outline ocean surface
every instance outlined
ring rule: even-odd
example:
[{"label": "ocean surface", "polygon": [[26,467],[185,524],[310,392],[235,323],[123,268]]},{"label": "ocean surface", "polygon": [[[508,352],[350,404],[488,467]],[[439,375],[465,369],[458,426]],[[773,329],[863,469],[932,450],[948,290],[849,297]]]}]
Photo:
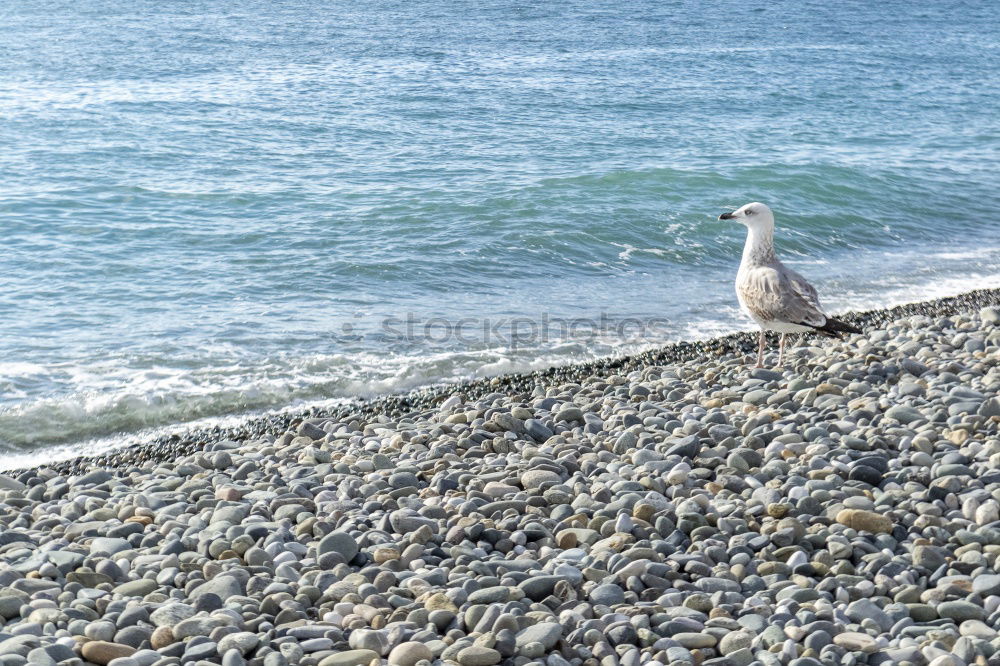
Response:
[{"label": "ocean surface", "polygon": [[522,3],[490,2],[184,1],[22,0],[0,4],[0,463],[7,465],[100,449],[154,432],[297,405],[346,399],[611,355],[750,327],[737,311],[732,285],[745,230],[716,218],[723,211],[757,199],[775,209],[780,254],[813,281],[831,311],[882,306],[1000,285],[1000,15],[992,3],[671,1]]}]

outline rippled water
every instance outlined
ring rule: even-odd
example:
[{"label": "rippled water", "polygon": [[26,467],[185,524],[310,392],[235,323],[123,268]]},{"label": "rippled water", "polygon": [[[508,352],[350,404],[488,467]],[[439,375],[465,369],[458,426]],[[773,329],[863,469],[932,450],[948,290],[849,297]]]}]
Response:
[{"label": "rippled water", "polygon": [[724,208],[760,199],[777,211],[780,252],[814,281],[831,310],[885,305],[1000,284],[997,175],[1000,153],[1000,18],[988,3],[786,3],[572,2],[532,6],[503,3],[177,2],[24,1],[0,6],[0,450],[19,453],[297,403],[356,396],[570,361],[744,327],[731,290],[743,231],[715,219]]}]

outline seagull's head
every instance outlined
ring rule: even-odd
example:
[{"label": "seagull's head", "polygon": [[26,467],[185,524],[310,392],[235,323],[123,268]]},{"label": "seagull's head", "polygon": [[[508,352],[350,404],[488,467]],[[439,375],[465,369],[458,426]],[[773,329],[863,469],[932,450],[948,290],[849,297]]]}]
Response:
[{"label": "seagull's head", "polygon": [[731,220],[742,224],[750,228],[773,228],[774,224],[774,220],[773,215],[769,207],[764,204],[757,202],[749,203],[730,213],[724,213],[719,216],[719,220]]}]

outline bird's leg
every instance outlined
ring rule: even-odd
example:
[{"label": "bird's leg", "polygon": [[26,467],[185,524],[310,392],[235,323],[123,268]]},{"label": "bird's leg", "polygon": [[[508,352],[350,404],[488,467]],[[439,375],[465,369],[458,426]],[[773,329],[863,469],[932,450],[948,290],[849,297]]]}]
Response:
[{"label": "bird's leg", "polygon": [[783,352],[785,344],[787,333],[782,333],[780,338],[779,347],[778,368],[782,367],[783,357]]},{"label": "bird's leg", "polygon": [[765,348],[766,338],[766,334],[764,330],[761,330],[759,336],[758,354],[757,359],[756,368],[763,368],[763,360]]}]

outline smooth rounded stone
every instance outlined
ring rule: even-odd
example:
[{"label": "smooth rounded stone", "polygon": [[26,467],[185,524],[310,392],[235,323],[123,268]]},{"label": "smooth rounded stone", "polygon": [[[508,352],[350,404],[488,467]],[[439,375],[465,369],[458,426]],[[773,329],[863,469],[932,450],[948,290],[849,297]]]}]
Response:
[{"label": "smooth rounded stone", "polygon": [[[133,657],[121,657],[113,660],[109,662],[108,666],[142,666],[142,662],[141,662]],[[152,662],[148,662],[149,664],[154,663]]]},{"label": "smooth rounded stone", "polygon": [[533,469],[535,470],[529,470],[521,474],[520,481],[523,488],[528,489],[536,489],[546,484],[557,484],[561,482],[560,474],[547,470]]},{"label": "smooth rounded stone", "polygon": [[118,631],[114,637],[112,642],[130,646],[137,649],[150,639],[153,630],[147,626],[130,625],[125,627]]},{"label": "smooth rounded stone", "polygon": [[683,632],[674,634],[671,638],[685,648],[690,649],[710,648],[715,646],[718,642],[716,637],[710,634],[704,633]]},{"label": "smooth rounded stone", "polygon": [[223,602],[221,597],[217,594],[208,590],[194,598],[194,607],[197,613],[203,612],[210,613],[223,607]]},{"label": "smooth rounded stone", "polygon": [[952,647],[951,652],[966,664],[974,662],[978,650],[975,642],[968,637],[960,637]]},{"label": "smooth rounded stone", "polygon": [[547,650],[552,648],[562,636],[563,628],[560,624],[553,622],[541,622],[534,625],[527,627],[516,635],[516,647],[520,649],[531,643],[539,643]]},{"label": "smooth rounded stone", "polygon": [[[685,648],[675,645],[668,639],[666,642],[667,646],[665,652],[668,660],[668,664],[680,663],[681,664],[689,664],[695,662],[691,652]],[[653,645],[659,645],[660,641]]]},{"label": "smooth rounded stone", "polygon": [[496,482],[489,482],[484,485],[483,492],[493,498],[498,499],[513,495],[520,491],[520,488],[509,484]]},{"label": "smooth rounded stone", "polygon": [[760,405],[765,403],[774,393],[773,391],[765,389],[755,389],[745,393],[742,398],[743,402],[753,405]]},{"label": "smooth rounded stone", "polygon": [[754,635],[761,633],[766,628],[767,624],[765,618],[755,613],[742,616],[737,619],[737,623],[742,627]]},{"label": "smooth rounded stone", "polygon": [[413,666],[420,661],[433,659],[433,654],[429,648],[424,643],[413,641],[409,641],[400,644],[393,648],[388,657],[388,661],[391,666]]},{"label": "smooth rounded stone", "polygon": [[875,639],[866,634],[858,632],[845,632],[835,635],[833,639],[834,644],[852,652],[874,653],[878,648],[878,644]]},{"label": "smooth rounded stone", "polygon": [[775,596],[776,600],[781,601],[788,599],[792,600],[798,603],[806,603],[818,600],[821,596],[818,590],[811,588],[800,588],[792,586],[781,589]]},{"label": "smooth rounded stone", "polygon": [[328,534],[320,540],[317,546],[317,556],[320,557],[326,554],[336,552],[343,558],[345,562],[349,562],[356,556],[359,551],[359,546],[357,542],[350,534],[335,531]]},{"label": "smooth rounded stone", "polygon": [[530,642],[519,648],[518,649],[518,656],[531,660],[539,658],[545,655],[546,649],[543,644],[536,642]]},{"label": "smooth rounded stone", "polygon": [[740,472],[749,472],[750,470],[759,468],[763,463],[763,459],[760,453],[752,449],[740,448],[731,452],[726,460],[726,464]]},{"label": "smooth rounded stone", "polygon": [[638,443],[638,436],[631,430],[626,430],[619,435],[615,441],[614,448],[615,452],[620,452],[624,453],[630,449],[635,448]]},{"label": "smooth rounded stone", "polygon": [[117,629],[114,623],[109,621],[97,621],[89,624],[84,631],[84,636],[93,640],[99,641],[112,642]]},{"label": "smooth rounded stone", "polygon": [[917,409],[903,405],[896,405],[886,410],[885,415],[888,418],[893,419],[905,425],[909,424],[915,421],[924,420],[925,416]]},{"label": "smooth rounded stone", "polygon": [[272,558],[262,549],[255,546],[250,548],[244,553],[243,558],[247,565],[252,566],[267,566],[272,567],[274,566]]},{"label": "smooth rounded stone", "polygon": [[169,646],[175,643],[177,640],[173,633],[172,628],[168,626],[161,626],[154,630],[150,638],[150,644],[153,649],[158,650]]},{"label": "smooth rounded stone", "polygon": [[223,653],[222,658],[222,666],[246,666],[246,660],[239,650],[231,649]]},{"label": "smooth rounded stone", "polygon": [[523,422],[512,415],[508,413],[501,412],[494,414],[493,419],[494,423],[504,431],[518,433],[523,432]]},{"label": "smooth rounded stone", "polygon": [[116,623],[119,628],[128,627],[133,627],[142,623],[147,623],[149,620],[149,610],[143,606],[139,605],[132,605],[126,607],[117,618]]},{"label": "smooth rounded stone", "polygon": [[309,641],[305,641],[301,644],[286,642],[279,645],[279,654],[286,659],[288,663],[298,664],[303,659],[305,652],[303,645]]},{"label": "smooth rounded stone", "polygon": [[[416,532],[423,527],[427,527],[433,530],[436,529],[437,523],[432,519],[423,517],[411,511],[396,510],[392,512],[389,517],[389,521],[393,531],[397,534],[408,534]],[[493,505],[504,504],[504,502],[494,502]],[[491,506],[487,505],[481,509],[486,511],[486,506]]]},{"label": "smooth rounded stone", "polygon": [[559,547],[565,549],[575,548],[579,546],[589,546],[599,541],[601,537],[600,533],[595,530],[584,528],[568,528],[559,531],[556,536],[556,541]]},{"label": "smooth rounded stone", "polygon": [[618,585],[610,584],[603,584],[594,587],[589,593],[588,598],[592,603],[607,606],[613,606],[624,603],[625,599],[625,593]]},{"label": "smooth rounded stone", "polygon": [[873,621],[879,626],[882,631],[888,631],[894,623],[890,617],[870,599],[861,599],[848,605],[845,611],[846,616],[860,625],[865,620]]},{"label": "smooth rounded stone", "polygon": [[981,574],[973,577],[972,582],[972,588],[973,592],[985,597],[993,595],[1000,595],[1000,575],[992,574]]},{"label": "smooth rounded stone", "polygon": [[373,651],[369,650],[349,650],[340,652],[324,657],[317,666],[368,666],[372,661],[378,659],[379,655]]},{"label": "smooth rounded stone", "polygon": [[102,537],[97,537],[90,541],[90,554],[94,557],[109,557],[132,548],[131,544],[125,539],[120,538]]},{"label": "smooth rounded stone", "polygon": [[264,657],[262,666],[289,666],[289,660],[280,652],[270,652]]},{"label": "smooth rounded stone", "polygon": [[[530,599],[536,601],[540,601],[552,594],[556,586],[567,578],[560,575],[553,575],[551,576],[534,576],[520,583],[517,587]],[[501,598],[500,601],[508,601],[510,589],[506,588],[501,588],[508,591],[508,597]],[[470,603],[474,596],[470,595]]]},{"label": "smooth rounded stone", "polygon": [[1000,398],[996,397],[992,397],[983,401],[976,413],[983,418],[1000,418]]},{"label": "smooth rounded stone", "polygon": [[584,411],[575,405],[566,405],[561,407],[554,417],[555,421],[573,421],[584,422]]},{"label": "smooth rounded stone", "polygon": [[324,439],[327,433],[321,428],[314,423],[307,421],[303,421],[299,426],[297,431],[299,435],[314,440]]},{"label": "smooth rounded stone", "polygon": [[299,643],[299,646],[303,652],[308,653],[319,652],[331,649],[333,647],[334,643],[332,639],[324,637],[315,638],[304,640]]},{"label": "smooth rounded stone", "polygon": [[985,611],[982,607],[965,600],[956,600],[954,601],[944,601],[937,605],[936,610],[939,617],[946,618],[950,618],[959,623],[969,620],[985,620]]},{"label": "smooth rounded stone", "polygon": [[526,433],[538,442],[544,442],[553,436],[555,433],[542,422],[534,418],[530,418],[524,421],[524,426]]},{"label": "smooth rounded stone", "polygon": [[718,592],[740,592],[741,588],[740,584],[734,581],[722,578],[709,577],[700,579],[695,582],[696,587],[707,594],[712,594]]},{"label": "smooth rounded stone", "polygon": [[[743,648],[731,652],[725,656],[725,660],[729,666],[750,666],[755,660],[755,656],[753,652],[750,648]],[[704,664],[709,664],[707,660]]]},{"label": "smooth rounded stone", "polygon": [[848,479],[862,482],[872,486],[877,486],[881,484],[883,478],[883,474],[877,470],[869,466],[860,464],[852,467],[848,475]]},{"label": "smooth rounded stone", "polygon": [[680,463],[668,472],[664,478],[669,485],[683,485],[688,479],[692,468],[686,463]]},{"label": "smooth rounded stone", "polygon": [[374,651],[381,655],[387,654],[391,646],[389,638],[386,631],[380,630],[359,629],[351,632],[348,642],[350,647],[356,649],[362,649]]},{"label": "smooth rounded stone", "polygon": [[907,608],[913,621],[920,623],[931,622],[935,620],[939,617],[936,609],[928,604],[916,603],[908,603]]},{"label": "smooth rounded stone", "polygon": [[723,655],[728,655],[739,650],[750,647],[755,636],[747,631],[733,631],[722,637],[718,644],[719,652]]},{"label": "smooth rounded stone", "polygon": [[36,648],[30,651],[27,656],[30,664],[56,664],[62,661],[76,658],[76,654],[68,646],[56,643]]},{"label": "smooth rounded stone", "polygon": [[70,485],[74,487],[83,487],[95,485],[99,485],[105,483],[113,478],[112,474],[108,471],[103,469],[98,469],[83,475],[76,479],[70,481]]},{"label": "smooth rounded stone", "polygon": [[395,489],[410,488],[417,488],[420,484],[419,478],[411,472],[398,472],[391,475],[388,480],[391,487]]},{"label": "smooth rounded stone", "polygon": [[5,474],[0,474],[0,490],[22,492],[28,488],[25,484]]},{"label": "smooth rounded stone", "polygon": [[443,632],[457,617],[457,614],[448,610],[436,610],[430,612],[428,615],[428,620],[437,628],[439,632]]},{"label": "smooth rounded stone", "polygon": [[625,623],[612,627],[606,631],[607,641],[614,646],[638,644],[639,639],[638,633],[635,628],[630,624]]},{"label": "smooth rounded stone", "polygon": [[221,599],[227,599],[234,596],[242,596],[244,593],[243,585],[239,579],[234,576],[225,574],[221,574],[201,584],[192,591],[189,596],[190,600],[196,601],[201,597],[207,595],[214,595]]},{"label": "smooth rounded stone", "polygon": [[456,659],[461,666],[493,666],[500,663],[502,656],[497,650],[481,646],[473,645],[460,650]]},{"label": "smooth rounded stone", "polygon": [[813,649],[815,652],[819,653],[823,648],[832,643],[832,637],[827,631],[819,630],[808,633],[803,640],[803,645],[807,648]]},{"label": "smooth rounded stone", "polygon": [[208,659],[218,655],[218,645],[213,641],[209,640],[204,642],[188,642],[185,646],[183,653],[183,659],[185,662],[198,661],[204,659]]},{"label": "smooth rounded stone", "polygon": [[938,466],[934,472],[934,478],[940,478],[952,476],[965,477],[972,477],[977,476],[968,465],[959,464],[943,464]]},{"label": "smooth rounded stone", "polygon": [[221,655],[232,649],[238,650],[242,655],[246,655],[252,652],[259,644],[259,638],[256,634],[249,632],[238,632],[222,637],[218,642],[218,651]]},{"label": "smooth rounded stone", "polygon": [[128,582],[121,584],[114,588],[114,593],[128,597],[139,597],[144,596],[153,592],[159,587],[155,580],[143,578],[137,580]]},{"label": "smooth rounded stone", "polygon": [[[162,655],[151,649],[145,648],[139,650],[130,657],[121,659],[131,659],[140,665],[138,666],[151,666],[162,658]],[[114,662],[108,666],[117,666]]]},{"label": "smooth rounded stone", "polygon": [[[510,600],[511,588],[503,586],[496,586],[477,590],[469,594],[468,602],[472,604],[485,604],[502,603]],[[532,599],[536,597],[523,588],[527,585],[533,590],[532,586],[536,576],[523,582],[519,587]],[[551,591],[551,584],[541,598],[546,596]]]},{"label": "smooth rounded stone", "polygon": [[918,377],[929,370],[928,366],[910,357],[906,357],[900,361],[900,365],[904,371]]},{"label": "smooth rounded stone", "polygon": [[179,622],[172,627],[173,636],[178,640],[199,636],[208,636],[217,628],[224,626],[226,624],[221,618],[204,615],[198,615]]},{"label": "smooth rounded stone", "polygon": [[944,654],[936,657],[928,662],[928,666],[966,666],[966,662],[954,655]]},{"label": "smooth rounded stone", "polygon": [[8,589],[5,593],[0,593],[0,617],[8,619],[20,616],[20,608],[27,603],[30,598],[22,592],[16,592]]},{"label": "smooth rounded stone", "polygon": [[959,629],[961,635],[979,639],[987,641],[991,641],[998,636],[998,632],[980,620],[966,620],[961,623]]},{"label": "smooth rounded stone", "polygon": [[106,641],[90,641],[83,644],[81,650],[81,654],[86,660],[102,666],[106,666],[110,662],[115,659],[123,657],[130,657],[136,652],[135,648]]},{"label": "smooth rounded stone", "polygon": [[112,581],[120,581],[125,578],[124,572],[122,570],[115,562],[109,559],[102,559],[97,564],[95,568],[95,572],[100,575],[108,578]]},{"label": "smooth rounded stone", "polygon": [[[922,567],[930,571],[935,571],[946,562],[947,554],[944,549],[932,546],[924,545],[918,545],[913,548],[912,555],[912,561],[915,566]],[[998,584],[1000,584],[1000,576],[997,576]]]},{"label": "smooth rounded stone", "polygon": [[888,533],[892,531],[893,525],[892,521],[887,517],[881,514],[871,511],[851,509],[844,509],[839,512],[836,517],[836,522],[856,530],[874,533]]}]

